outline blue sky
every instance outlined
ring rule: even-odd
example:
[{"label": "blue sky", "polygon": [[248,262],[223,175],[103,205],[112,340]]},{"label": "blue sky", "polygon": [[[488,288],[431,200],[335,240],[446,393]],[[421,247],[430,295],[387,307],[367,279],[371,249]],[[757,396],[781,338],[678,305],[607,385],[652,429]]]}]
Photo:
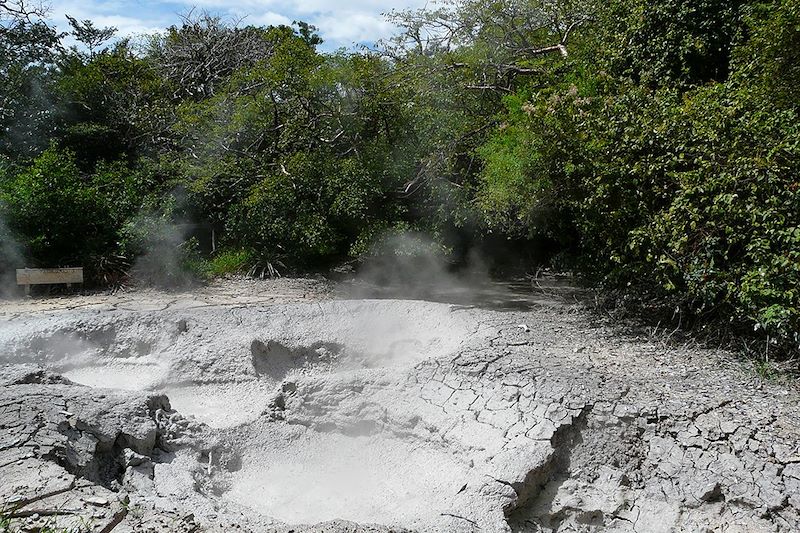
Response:
[{"label": "blue sky", "polygon": [[180,21],[179,15],[195,8],[236,19],[244,17],[243,23],[256,25],[289,24],[294,20],[303,20],[317,26],[326,42],[324,48],[329,50],[341,47],[351,47],[356,43],[370,43],[390,35],[394,28],[384,20],[382,13],[395,9],[423,7],[427,0],[393,0],[389,2],[374,0],[296,0],[204,0],[184,1],[132,0],[50,0],[50,18],[61,30],[68,27],[65,14],[81,19],[90,19],[98,26],[116,26],[119,30],[118,36],[123,36],[158,31]]}]

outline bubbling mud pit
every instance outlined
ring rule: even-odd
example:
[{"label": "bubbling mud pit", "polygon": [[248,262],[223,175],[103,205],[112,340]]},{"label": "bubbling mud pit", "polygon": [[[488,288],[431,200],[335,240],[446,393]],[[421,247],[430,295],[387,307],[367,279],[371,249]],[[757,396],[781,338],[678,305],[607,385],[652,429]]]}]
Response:
[{"label": "bubbling mud pit", "polygon": [[35,520],[99,531],[570,531],[790,531],[800,529],[800,457],[796,393],[757,382],[718,353],[669,349],[637,339],[620,339],[604,328],[588,328],[584,314],[568,305],[541,306],[529,311],[499,312],[454,305],[394,300],[326,301],[274,305],[216,306],[150,311],[106,308],[0,316],[0,498],[7,515],[32,528]]}]

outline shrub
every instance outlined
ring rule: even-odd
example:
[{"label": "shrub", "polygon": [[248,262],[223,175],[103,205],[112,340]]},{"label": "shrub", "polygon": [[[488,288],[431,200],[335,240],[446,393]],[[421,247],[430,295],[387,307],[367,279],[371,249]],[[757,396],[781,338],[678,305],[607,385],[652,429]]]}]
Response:
[{"label": "shrub", "polygon": [[32,164],[9,177],[2,187],[3,199],[7,205],[8,223],[36,264],[49,267],[84,265],[85,258],[113,247],[115,240],[115,228],[111,214],[111,209],[97,189],[90,176],[83,175],[76,166],[74,154],[51,147],[34,160]]},{"label": "shrub", "polygon": [[507,98],[503,124],[479,152],[483,160],[479,197],[483,209],[492,224],[505,230],[557,236],[573,257],[573,266],[589,280],[611,290],[620,291],[665,319],[675,318],[684,325],[715,324],[714,331],[748,333],[786,354],[800,349],[800,179],[800,118],[797,103],[797,65],[791,61],[800,38],[800,9],[796,0],[781,0],[774,10],[754,9],[749,12],[749,40],[737,42],[732,29],[723,30],[731,44],[729,77],[699,87],[696,82],[708,80],[701,72],[681,67],[678,55],[653,64],[674,80],[654,90],[650,79],[605,74],[604,58],[594,70],[576,66],[564,82],[532,93],[521,90]]}]

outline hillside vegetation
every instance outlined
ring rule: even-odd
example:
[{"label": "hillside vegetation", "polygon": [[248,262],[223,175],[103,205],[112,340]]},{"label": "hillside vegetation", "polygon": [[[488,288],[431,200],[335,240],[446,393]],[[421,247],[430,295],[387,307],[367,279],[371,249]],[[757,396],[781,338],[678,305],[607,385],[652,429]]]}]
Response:
[{"label": "hillside vegetation", "polygon": [[[325,53],[315,28],[299,21],[291,27],[238,26],[209,15],[193,16],[157,35],[115,40],[113,30],[73,19],[71,35],[59,35],[45,18],[16,13],[0,2],[0,272],[21,265],[84,266],[96,283],[117,283],[131,271],[176,281],[188,270],[202,276],[235,270],[254,273],[321,268],[369,253],[377,242],[408,231],[426,233],[456,261],[474,247],[511,249],[526,266],[571,270],[640,314],[702,331],[740,334],[745,343],[789,358],[800,348],[800,0],[608,0],[456,0],[389,14],[398,36],[371,49]],[[218,247],[211,251],[205,235],[213,230]]]}]

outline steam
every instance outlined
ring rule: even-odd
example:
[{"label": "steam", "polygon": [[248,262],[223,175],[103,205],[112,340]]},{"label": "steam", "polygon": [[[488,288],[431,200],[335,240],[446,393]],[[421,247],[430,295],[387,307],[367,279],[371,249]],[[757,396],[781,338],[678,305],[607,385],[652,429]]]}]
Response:
[{"label": "steam", "polygon": [[24,325],[0,324],[0,365],[21,365],[38,368],[45,368],[75,383],[92,387],[128,390],[144,390],[156,384],[164,371],[162,360],[150,358],[150,341],[117,335],[116,324],[100,324],[88,329],[72,330],[68,328],[40,331],[30,330]]},{"label": "steam", "polygon": [[182,211],[187,202],[185,195],[180,191],[174,191],[167,206],[160,212],[142,212],[127,223],[123,231],[126,251],[130,255],[137,257],[130,271],[132,279],[136,282],[166,288],[185,287],[195,282],[200,263],[199,245],[196,239],[190,237],[194,227],[187,219],[173,216],[176,211]]},{"label": "steam", "polygon": [[24,250],[21,244],[15,239],[11,230],[6,223],[2,215],[2,205],[0,205],[0,297],[7,297],[15,293],[16,289],[15,269],[20,268],[24,266]]},{"label": "steam", "polygon": [[489,287],[491,283],[488,265],[476,250],[472,250],[463,264],[456,263],[447,249],[436,243],[429,237],[421,233],[408,232],[400,234],[387,234],[373,248],[369,257],[361,267],[349,295],[354,298],[381,297],[408,299],[419,299],[457,303],[461,300],[468,300],[473,293]]},{"label": "steam", "polygon": [[372,298],[409,299],[480,307],[499,310],[521,310],[530,309],[543,301],[533,296],[530,280],[517,279],[501,281],[493,280],[490,271],[490,261],[475,247],[463,259],[456,261],[451,252],[422,233],[407,232],[388,234],[375,245],[354,279],[344,285],[345,296],[355,299]]},{"label": "steam", "polygon": [[192,280],[192,275],[186,267],[186,260],[192,250],[191,242],[187,241],[188,233],[188,226],[175,223],[166,217],[153,214],[140,214],[131,221],[126,229],[133,241],[139,255],[131,269],[131,276],[136,282],[163,287],[187,286]]}]

